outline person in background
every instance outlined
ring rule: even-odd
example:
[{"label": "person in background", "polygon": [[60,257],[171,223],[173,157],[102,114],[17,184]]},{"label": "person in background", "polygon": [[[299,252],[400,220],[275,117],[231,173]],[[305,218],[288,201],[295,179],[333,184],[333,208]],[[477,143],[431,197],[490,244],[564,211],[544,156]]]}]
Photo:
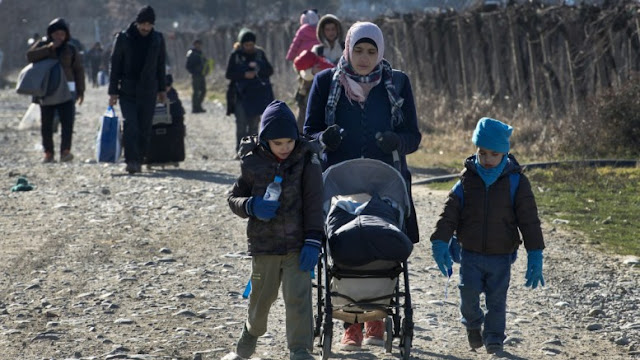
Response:
[{"label": "person in background", "polygon": [[[239,31],[238,40],[234,45],[234,51],[230,54],[226,70],[226,78],[230,81],[227,93],[227,115],[235,114],[236,122],[236,152],[239,148],[240,142],[243,137],[256,134],[261,114],[269,103],[274,100],[273,90],[269,79],[273,74],[273,69],[266,56],[264,50],[256,45],[256,34],[249,29],[244,28]],[[240,158],[236,154],[236,159]]]},{"label": "person in background", "polygon": [[167,100],[169,104],[169,108],[172,121],[176,121],[180,123],[184,123],[184,119],[185,111],[176,89],[172,86],[173,82],[173,77],[171,74],[167,74],[165,78]]},{"label": "person in background", "polygon": [[[258,337],[267,331],[269,310],[277,298],[281,284],[286,313],[286,334],[290,360],[314,360],[310,352],[313,347],[313,323],[311,271],[317,264],[323,233],[322,188],[322,169],[317,155],[318,145],[300,137],[294,115],[284,102],[276,100],[269,104],[262,116],[258,135],[244,138],[240,148],[241,158],[241,175],[234,185],[228,197],[229,206],[234,213],[242,218],[249,218],[247,225],[248,250],[252,260],[251,280],[252,288],[249,298],[248,315],[236,347],[236,354],[248,360],[255,351]],[[265,190],[277,176],[281,177],[281,192],[278,199],[264,199]]]},{"label": "person in background", "polygon": [[330,14],[325,14],[319,21],[316,34],[319,44],[314,46],[312,50],[316,55],[324,57],[333,64],[337,64],[344,51],[343,30],[340,20],[334,15]]},{"label": "person in background", "polygon": [[[294,62],[297,57],[304,51],[310,51],[312,47],[318,44],[318,40],[316,34],[316,28],[319,18],[316,9],[309,9],[302,12],[299,19],[300,25],[290,45],[286,56],[286,60]],[[294,64],[294,68],[297,72],[297,78],[298,86],[295,97],[298,108],[297,123],[301,133],[304,122],[309,91],[313,79],[314,71],[299,71]]]},{"label": "person in background", "polygon": [[126,165],[125,169],[130,175],[141,171],[141,167],[148,147],[153,115],[156,101],[164,103],[166,99],[165,74],[165,65],[166,47],[162,33],[154,31],[155,13],[152,7],[146,5],[138,12],[135,21],[130,24],[128,28],[117,35],[111,56],[109,86],[108,92],[110,107],[116,105],[119,99],[124,120],[123,133]]},{"label": "person in background", "polygon": [[[392,69],[390,64],[383,57],[385,46],[382,32],[378,26],[369,22],[357,22],[347,32],[344,52],[336,67],[322,71],[315,76],[309,97],[304,133],[320,141],[324,148],[323,160],[325,168],[349,159],[362,158],[376,159],[394,166],[394,152],[398,154],[399,170],[408,185],[408,192],[411,199],[411,175],[406,164],[406,155],[415,152],[420,144],[421,134],[418,129],[416,109],[410,81],[407,75],[400,71]],[[340,345],[345,350],[357,350],[361,348],[363,337],[361,324],[348,324]],[[383,321],[365,322],[365,344],[383,345],[384,325]],[[416,244],[419,240],[419,236],[415,209],[411,200],[411,214],[406,223],[406,235]]]},{"label": "person in background", "polygon": [[[461,322],[466,327],[468,342],[473,350],[484,345],[488,353],[502,352],[506,322],[506,302],[511,274],[511,265],[515,261],[521,233],[527,253],[526,285],[534,289],[539,285],[545,285],[542,273],[542,252],[545,247],[535,200],[530,183],[513,155],[509,154],[512,127],[497,120],[483,117],[478,122],[472,137],[472,142],[477,148],[476,153],[465,160],[462,175],[449,194],[431,239],[433,257],[444,276],[450,276],[452,271],[452,260],[448,244],[455,231],[460,250],[460,298]],[[512,200],[510,175],[515,173],[519,174],[519,181]],[[480,306],[480,294],[485,292],[486,314]]]},{"label": "person in background", "polygon": [[191,75],[192,79],[192,113],[202,113],[207,111],[201,106],[206,94],[206,83],[205,78],[208,73],[209,69],[207,65],[207,60],[202,51],[202,40],[197,39],[193,42],[193,46],[187,53],[186,68]]},{"label": "person in background", "polygon": [[98,77],[98,73],[101,68],[101,64],[103,56],[103,51],[102,46],[100,42],[96,42],[87,54],[89,59],[88,60],[90,66],[91,76],[91,81],[94,88],[99,87]]},{"label": "person in background", "polygon": [[53,138],[55,113],[59,115],[61,126],[60,162],[67,162],[73,160],[73,155],[71,151],[75,112],[74,98],[80,106],[84,100],[85,82],[82,54],[69,42],[70,32],[67,24],[63,18],[56,18],[50,22],[47,28],[47,37],[43,40],[33,43],[27,54],[27,60],[33,63],[47,58],[58,59],[61,65],[72,96],[71,100],[55,105],[41,105],[41,131],[44,154],[43,162],[48,163],[54,162],[54,145]]}]

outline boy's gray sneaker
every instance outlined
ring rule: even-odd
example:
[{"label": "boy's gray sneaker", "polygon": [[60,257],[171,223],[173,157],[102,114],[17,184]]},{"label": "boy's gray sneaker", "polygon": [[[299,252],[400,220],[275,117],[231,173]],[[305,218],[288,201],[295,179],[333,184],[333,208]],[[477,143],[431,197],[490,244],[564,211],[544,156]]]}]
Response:
[{"label": "boy's gray sneaker", "polygon": [[251,358],[251,356],[255,351],[256,346],[258,337],[251,334],[248,332],[245,322],[240,338],[237,343],[236,352],[240,357],[247,359]]},{"label": "boy's gray sneaker", "polygon": [[492,344],[487,344],[486,347],[487,353],[490,354],[498,353],[503,351],[503,344],[495,343],[490,343]]},{"label": "boy's gray sneaker", "polygon": [[467,329],[467,337],[469,344],[473,350],[481,347],[483,346],[483,342],[481,333],[480,329]]},{"label": "boy's gray sneaker", "polygon": [[315,360],[315,358],[305,349],[298,349],[290,351],[290,360]]}]

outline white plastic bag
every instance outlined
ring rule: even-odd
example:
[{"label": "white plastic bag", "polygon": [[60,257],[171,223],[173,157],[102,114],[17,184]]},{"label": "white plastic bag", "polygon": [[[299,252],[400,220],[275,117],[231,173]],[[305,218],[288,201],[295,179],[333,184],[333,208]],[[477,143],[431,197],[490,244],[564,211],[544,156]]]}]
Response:
[{"label": "white plastic bag", "polygon": [[39,105],[35,103],[31,103],[23,116],[19,125],[18,124],[18,129],[21,130],[35,129],[40,127],[40,110]]}]

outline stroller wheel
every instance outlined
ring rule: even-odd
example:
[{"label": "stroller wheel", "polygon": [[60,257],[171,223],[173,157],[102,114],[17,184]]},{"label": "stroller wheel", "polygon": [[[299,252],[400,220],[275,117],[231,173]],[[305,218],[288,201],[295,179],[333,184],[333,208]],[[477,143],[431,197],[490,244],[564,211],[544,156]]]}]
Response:
[{"label": "stroller wheel", "polygon": [[386,336],[385,345],[385,349],[387,353],[392,353],[393,335],[392,318],[388,315],[385,320]]},{"label": "stroller wheel", "polygon": [[412,344],[412,331],[408,328],[408,324],[406,323],[406,319],[403,319],[401,331],[400,336],[401,336],[400,341],[400,352],[403,360],[408,360],[410,356],[410,351]]},{"label": "stroller wheel", "polygon": [[319,336],[320,334],[320,323],[318,320],[318,315],[314,315],[314,338]]},{"label": "stroller wheel", "polygon": [[332,335],[329,331],[325,330],[321,336],[320,345],[321,343],[321,352],[320,350],[321,359],[324,360],[328,359],[331,353],[331,349]]}]

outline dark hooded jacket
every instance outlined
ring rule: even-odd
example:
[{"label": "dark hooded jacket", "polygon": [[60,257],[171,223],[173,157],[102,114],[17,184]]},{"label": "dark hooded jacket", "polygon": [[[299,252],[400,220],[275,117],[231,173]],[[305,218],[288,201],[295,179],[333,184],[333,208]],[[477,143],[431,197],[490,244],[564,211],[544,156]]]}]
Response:
[{"label": "dark hooded jacket", "polygon": [[[289,126],[288,133],[298,132],[295,118],[289,109],[285,119],[281,117],[274,121],[274,117],[278,117],[277,113],[262,118],[259,136],[244,137],[240,146],[241,164],[241,174],[229,194],[228,201],[231,210],[237,215],[243,218],[249,217],[247,228],[248,248],[250,255],[283,254],[300,251],[306,239],[321,240],[323,235],[323,222],[322,201],[323,193],[321,166],[317,155],[320,150],[316,144],[300,138],[296,142],[295,148],[285,160],[279,161],[269,148],[265,140],[260,140],[262,134],[273,131],[272,126]],[[249,216],[247,208],[251,196],[262,197],[267,187],[277,174],[282,177],[282,192],[279,199],[280,205],[276,213],[276,217],[267,222]]]},{"label": "dark hooded jacket", "polygon": [[162,33],[152,30],[150,34],[145,37],[141,36],[134,22],[125,30],[121,32],[116,36],[114,48],[111,57],[109,86],[108,95],[117,95],[134,99],[140,98],[147,99],[155,98],[158,92],[166,91],[165,85],[166,47]]},{"label": "dark hooded jacket", "polygon": [[520,181],[512,203],[511,196],[509,174],[522,171],[520,165],[511,154],[502,173],[494,183],[487,188],[484,182],[476,170],[474,154],[465,160],[465,168],[462,173],[460,179],[463,189],[464,207],[454,191],[450,192],[443,211],[436,225],[436,230],[431,236],[431,241],[437,240],[448,241],[455,231],[462,248],[466,250],[484,254],[510,254],[517,250],[521,242],[519,232],[521,232],[525,247],[528,251],[541,249],[545,247],[535,200],[529,180],[524,174],[520,174]]},{"label": "dark hooded jacket", "polygon": [[[233,103],[228,105],[227,115],[234,113],[237,106],[242,106],[245,112],[246,116],[256,116],[262,114],[268,104],[274,100],[274,96],[270,79],[274,72],[272,66],[267,59],[263,49],[256,46],[254,53],[248,53],[243,50],[240,42],[242,38],[248,34],[255,36],[250,30],[243,29],[238,36],[239,42],[229,57],[225,75],[230,82],[226,100]],[[252,79],[246,79],[244,76],[245,72],[252,70],[248,64],[252,62],[257,62],[257,76]]]},{"label": "dark hooded jacket", "polygon": [[[48,58],[54,59],[58,59],[63,69],[65,75],[66,81],[75,83],[77,97],[83,96],[85,89],[85,79],[82,56],[78,50],[73,45],[69,43],[70,35],[69,27],[63,18],[57,18],[50,23],[47,29],[47,36],[46,40],[34,43],[27,53],[27,60],[32,63]],[[53,41],[51,37],[52,32],[63,29],[66,33],[66,37],[62,45],[55,49],[53,46]]]}]

